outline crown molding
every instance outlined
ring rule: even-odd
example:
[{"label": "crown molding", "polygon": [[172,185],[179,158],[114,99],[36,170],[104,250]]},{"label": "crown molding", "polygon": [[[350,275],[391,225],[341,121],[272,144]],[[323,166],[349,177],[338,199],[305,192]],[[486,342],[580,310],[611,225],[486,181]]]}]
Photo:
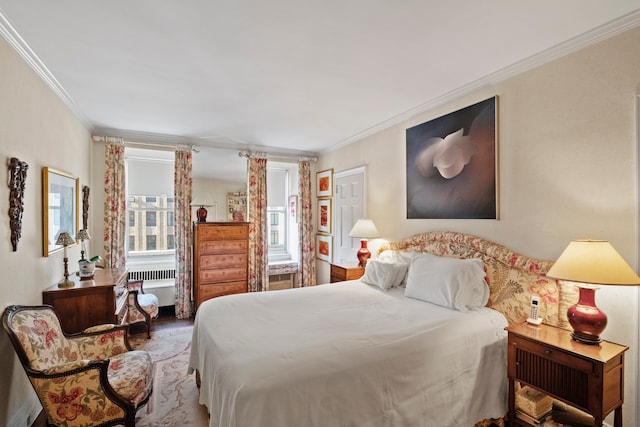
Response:
[{"label": "crown molding", "polygon": [[416,116],[457,100],[472,93],[492,86],[511,78],[590,46],[634,28],[640,26],[640,9],[585,33],[561,43],[540,53],[536,54],[486,76],[426,102],[359,132],[319,152],[328,153],[339,149],[393,126],[411,119]]}]

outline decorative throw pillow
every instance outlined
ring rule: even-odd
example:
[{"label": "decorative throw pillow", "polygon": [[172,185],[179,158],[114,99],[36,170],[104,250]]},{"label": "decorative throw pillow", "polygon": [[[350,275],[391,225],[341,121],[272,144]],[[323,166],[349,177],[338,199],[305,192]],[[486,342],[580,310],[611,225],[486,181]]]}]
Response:
[{"label": "decorative throw pillow", "polygon": [[421,254],[412,258],[407,277],[407,283],[405,291],[405,296],[421,300],[449,308],[465,311],[476,309],[486,305],[489,298],[489,288],[485,280],[485,274],[483,262],[479,259],[460,259],[448,257],[442,257],[429,254]]},{"label": "decorative throw pillow", "polygon": [[377,259],[373,259],[368,261],[365,269],[365,273],[361,280],[363,282],[378,287],[383,290],[387,290],[393,287],[402,285],[408,270],[409,264],[405,262],[401,263],[395,262],[382,261]]}]

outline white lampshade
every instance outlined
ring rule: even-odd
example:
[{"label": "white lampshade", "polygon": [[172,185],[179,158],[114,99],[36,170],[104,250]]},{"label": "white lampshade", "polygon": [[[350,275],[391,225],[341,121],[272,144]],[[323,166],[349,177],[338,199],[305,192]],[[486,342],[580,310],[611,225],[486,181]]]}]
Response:
[{"label": "white lampshade", "polygon": [[207,206],[209,207],[214,205],[212,197],[208,194],[204,193],[206,194],[199,194],[194,197],[193,198],[191,202],[191,206]]},{"label": "white lampshade", "polygon": [[573,282],[606,285],[640,285],[640,278],[607,240],[573,240],[567,247],[547,273],[547,277]]},{"label": "white lampshade", "polygon": [[358,219],[357,221],[349,233],[349,237],[364,238],[376,238],[380,237],[380,233],[371,219]]}]

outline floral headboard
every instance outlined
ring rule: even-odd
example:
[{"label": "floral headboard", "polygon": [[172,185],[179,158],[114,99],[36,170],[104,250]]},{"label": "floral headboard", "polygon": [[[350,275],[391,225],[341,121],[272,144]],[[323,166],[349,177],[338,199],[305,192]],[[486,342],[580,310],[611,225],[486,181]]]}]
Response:
[{"label": "floral headboard", "polygon": [[435,255],[462,258],[479,258],[483,260],[487,274],[486,280],[490,288],[490,297],[487,306],[501,312],[511,324],[525,321],[529,313],[531,295],[537,295],[541,298],[539,312],[545,323],[564,328],[569,328],[566,314],[568,307],[577,301],[577,292],[573,286],[562,284],[544,276],[554,262],[530,258],[516,253],[501,245],[472,235],[453,232],[430,232],[417,235],[395,242],[385,244],[380,248],[380,252],[389,249],[403,251],[427,252]]}]

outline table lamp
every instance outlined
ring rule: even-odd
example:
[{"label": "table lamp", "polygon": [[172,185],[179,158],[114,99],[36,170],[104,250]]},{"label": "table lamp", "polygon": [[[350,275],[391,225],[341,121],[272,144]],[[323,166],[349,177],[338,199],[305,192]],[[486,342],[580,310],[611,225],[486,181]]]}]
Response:
[{"label": "table lamp", "polygon": [[572,241],[560,256],[545,276],[572,284],[579,288],[579,301],[568,309],[567,316],[570,324],[573,329],[572,337],[576,341],[587,344],[597,344],[601,342],[600,335],[607,325],[607,316],[595,306],[595,292],[599,285],[640,285],[640,278],[618,253],[608,241],[583,239]]},{"label": "table lamp", "polygon": [[367,247],[368,238],[376,238],[380,236],[379,232],[371,219],[358,219],[348,235],[351,237],[361,238],[361,246],[357,253],[357,257],[359,262],[359,266],[365,267],[368,259],[370,258],[371,254]]},{"label": "table lamp", "polygon": [[58,237],[56,241],[56,245],[62,245],[63,249],[64,273],[64,280],[58,283],[58,287],[62,288],[66,288],[74,286],[74,282],[69,280],[67,250],[67,246],[75,243],[75,241],[68,232],[61,232]]},{"label": "table lamp", "polygon": [[85,240],[89,240],[91,239],[89,234],[87,230],[86,229],[83,229],[79,230],[76,237],[81,240],[81,258],[79,259],[83,260],[86,259],[85,256],[86,251]]},{"label": "table lamp", "polygon": [[209,195],[198,195],[192,199],[191,206],[199,206],[196,212],[197,222],[206,222],[207,217],[208,213],[206,207],[214,206]]}]

